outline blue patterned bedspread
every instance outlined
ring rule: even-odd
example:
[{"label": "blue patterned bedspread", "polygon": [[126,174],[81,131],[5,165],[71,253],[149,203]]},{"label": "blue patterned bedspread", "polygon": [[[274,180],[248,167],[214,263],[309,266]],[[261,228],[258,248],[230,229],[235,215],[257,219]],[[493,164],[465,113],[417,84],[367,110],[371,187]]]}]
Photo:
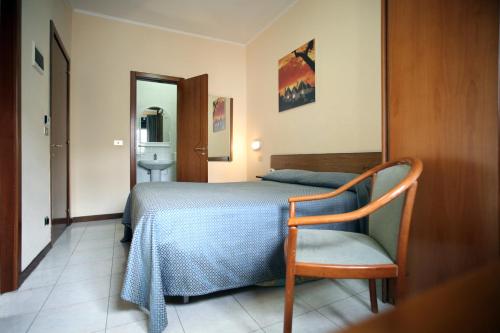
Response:
[{"label": "blue patterned bedspread", "polygon": [[[125,213],[124,224],[130,223],[134,232],[121,297],[148,310],[150,315],[149,332],[161,333],[168,324],[164,296],[192,296],[251,285],[261,282],[284,277],[285,269],[283,244],[287,234],[288,198],[293,196],[327,192],[332,189],[269,181],[215,184],[197,183],[140,183],[131,192]],[[320,201],[298,204],[297,215],[313,215],[338,213],[355,210],[359,205],[356,192],[346,192],[336,198]],[[325,226],[341,230],[359,231],[359,222],[353,222]]]}]

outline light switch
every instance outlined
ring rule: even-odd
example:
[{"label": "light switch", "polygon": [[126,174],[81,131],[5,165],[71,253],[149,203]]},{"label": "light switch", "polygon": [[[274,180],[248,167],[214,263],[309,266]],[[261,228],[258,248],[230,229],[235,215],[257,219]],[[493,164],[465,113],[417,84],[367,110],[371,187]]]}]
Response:
[{"label": "light switch", "polygon": [[117,146],[123,146],[123,140],[114,140],[114,145]]}]

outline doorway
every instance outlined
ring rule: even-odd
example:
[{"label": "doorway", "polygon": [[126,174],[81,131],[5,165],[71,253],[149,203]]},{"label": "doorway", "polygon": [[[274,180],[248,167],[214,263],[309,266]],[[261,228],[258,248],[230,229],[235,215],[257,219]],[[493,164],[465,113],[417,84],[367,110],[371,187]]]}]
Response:
[{"label": "doorway", "polygon": [[161,181],[180,181],[207,182],[208,176],[207,141],[207,112],[206,108],[208,101],[208,74],[188,79],[163,75],[132,71],[131,75],[130,108],[130,189],[140,182]]},{"label": "doorway", "polygon": [[177,127],[177,93],[178,86],[174,83],[143,80],[140,79],[136,81],[136,158],[137,162],[136,177],[136,183],[155,181],[175,181],[176,179]]},{"label": "doorway", "polygon": [[51,20],[50,61],[50,179],[51,201],[51,239],[54,243],[68,224],[70,215],[69,208],[69,99],[69,90],[70,60],[61,39],[53,22]]}]

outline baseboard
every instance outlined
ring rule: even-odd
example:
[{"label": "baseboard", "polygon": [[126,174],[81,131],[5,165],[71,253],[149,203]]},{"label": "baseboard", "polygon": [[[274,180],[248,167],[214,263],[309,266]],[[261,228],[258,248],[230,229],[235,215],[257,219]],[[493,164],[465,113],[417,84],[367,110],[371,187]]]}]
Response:
[{"label": "baseboard", "polygon": [[39,264],[49,251],[52,247],[52,243],[50,242],[32,261],[20,274],[19,279],[19,288],[26,279],[34,270]]},{"label": "baseboard", "polygon": [[67,224],[68,220],[67,218],[59,218],[55,219],[52,219],[52,224]]},{"label": "baseboard", "polygon": [[110,214],[92,215],[86,216],[82,216],[70,218],[72,223],[87,222],[102,220],[118,219],[123,217],[123,213],[114,213]]}]

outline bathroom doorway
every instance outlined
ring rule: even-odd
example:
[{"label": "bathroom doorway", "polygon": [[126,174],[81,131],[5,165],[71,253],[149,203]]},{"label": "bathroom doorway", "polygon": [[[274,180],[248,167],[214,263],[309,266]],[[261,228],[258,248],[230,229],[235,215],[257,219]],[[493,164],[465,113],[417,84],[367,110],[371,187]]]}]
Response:
[{"label": "bathroom doorway", "polygon": [[190,79],[138,72],[131,72],[130,129],[130,187],[133,188],[137,183],[150,182],[191,181],[207,182],[208,166],[206,150],[206,136],[207,130],[203,131],[203,127],[207,127],[206,122],[196,115],[206,113],[201,103],[200,96],[208,95],[208,84],[202,85],[197,84],[200,80],[208,82],[208,75]]},{"label": "bathroom doorway", "polygon": [[155,181],[176,181],[177,130],[177,92],[178,88],[176,83],[155,81],[140,79],[136,80],[136,120],[135,124],[136,132],[136,160],[137,164],[136,171],[136,183]]}]

